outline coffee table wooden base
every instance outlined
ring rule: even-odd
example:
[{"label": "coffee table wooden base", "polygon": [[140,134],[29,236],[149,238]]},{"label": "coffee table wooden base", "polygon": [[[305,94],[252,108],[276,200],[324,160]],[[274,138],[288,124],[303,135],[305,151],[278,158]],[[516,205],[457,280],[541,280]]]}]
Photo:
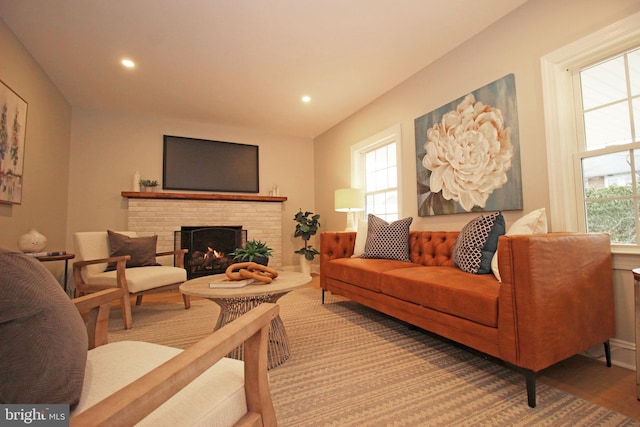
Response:
[{"label": "coffee table wooden base", "polygon": [[[251,284],[238,288],[212,288],[209,283],[224,275],[207,276],[189,280],[180,285],[180,291],[184,294],[208,299],[220,306],[221,310],[215,326],[215,331],[250,310],[263,303],[276,303],[278,299],[291,291],[309,283],[312,278],[308,275],[291,271],[281,271],[276,279],[269,284]],[[272,320],[269,336],[268,351],[268,369],[274,368],[285,362],[290,356],[288,339],[282,319],[278,316]],[[229,354],[229,357],[243,360],[244,347],[240,347]]]},{"label": "coffee table wooden base", "polygon": [[[271,294],[247,297],[215,298],[209,298],[214,302],[220,306],[221,310],[214,329],[216,330],[236,319],[250,310],[263,303],[276,303],[279,298],[287,293]],[[284,325],[279,315],[271,321],[271,326],[269,334],[268,357],[268,370],[278,366],[286,361],[290,355],[288,340]],[[240,360],[243,360],[244,346],[241,345],[227,355],[228,357]]]}]

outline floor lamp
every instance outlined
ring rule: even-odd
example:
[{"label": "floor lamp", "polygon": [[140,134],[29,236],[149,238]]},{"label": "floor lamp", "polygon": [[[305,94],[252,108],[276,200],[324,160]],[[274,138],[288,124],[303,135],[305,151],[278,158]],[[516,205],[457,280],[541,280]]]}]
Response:
[{"label": "floor lamp", "polygon": [[359,211],[363,211],[365,206],[364,193],[361,189],[346,188],[335,190],[335,211],[340,212],[347,212],[347,226],[345,231],[357,231],[355,222],[354,213]]}]

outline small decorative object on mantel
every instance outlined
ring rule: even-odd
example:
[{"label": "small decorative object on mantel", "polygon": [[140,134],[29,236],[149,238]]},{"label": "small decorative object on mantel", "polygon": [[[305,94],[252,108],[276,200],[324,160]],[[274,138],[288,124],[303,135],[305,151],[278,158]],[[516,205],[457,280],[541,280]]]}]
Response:
[{"label": "small decorative object on mantel", "polygon": [[133,192],[139,192],[140,190],[140,175],[138,171],[136,171],[133,176],[132,189]]},{"label": "small decorative object on mantel", "polygon": [[139,181],[140,186],[142,191],[146,191],[148,192],[155,191],[155,187],[159,186],[158,185],[158,180],[153,180],[143,179]]},{"label": "small decorative object on mantel", "polygon": [[34,228],[31,228],[28,232],[24,234],[18,239],[17,244],[18,248],[23,252],[27,253],[36,252],[41,252],[45,248],[47,243],[47,239],[44,235],[40,233]]}]

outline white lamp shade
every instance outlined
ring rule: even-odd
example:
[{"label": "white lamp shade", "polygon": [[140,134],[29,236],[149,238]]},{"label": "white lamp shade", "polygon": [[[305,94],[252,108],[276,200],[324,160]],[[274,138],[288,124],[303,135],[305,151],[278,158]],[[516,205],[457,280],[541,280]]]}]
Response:
[{"label": "white lamp shade", "polygon": [[350,212],[363,211],[365,203],[363,190],[351,188],[346,188],[335,190],[335,211],[342,212]]}]

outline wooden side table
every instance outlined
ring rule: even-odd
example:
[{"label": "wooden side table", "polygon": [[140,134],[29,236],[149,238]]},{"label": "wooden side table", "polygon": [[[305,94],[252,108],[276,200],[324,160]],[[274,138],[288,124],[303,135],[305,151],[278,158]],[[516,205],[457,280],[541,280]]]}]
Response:
[{"label": "wooden side table", "polygon": [[634,277],[635,317],[635,328],[636,350],[636,391],[637,399],[640,400],[640,267],[632,270]]},{"label": "wooden side table", "polygon": [[64,268],[64,279],[63,288],[65,292],[67,292],[68,276],[68,261],[74,258],[76,254],[68,253],[57,255],[37,255],[33,256],[41,262],[60,261],[64,261],[65,265]]}]

